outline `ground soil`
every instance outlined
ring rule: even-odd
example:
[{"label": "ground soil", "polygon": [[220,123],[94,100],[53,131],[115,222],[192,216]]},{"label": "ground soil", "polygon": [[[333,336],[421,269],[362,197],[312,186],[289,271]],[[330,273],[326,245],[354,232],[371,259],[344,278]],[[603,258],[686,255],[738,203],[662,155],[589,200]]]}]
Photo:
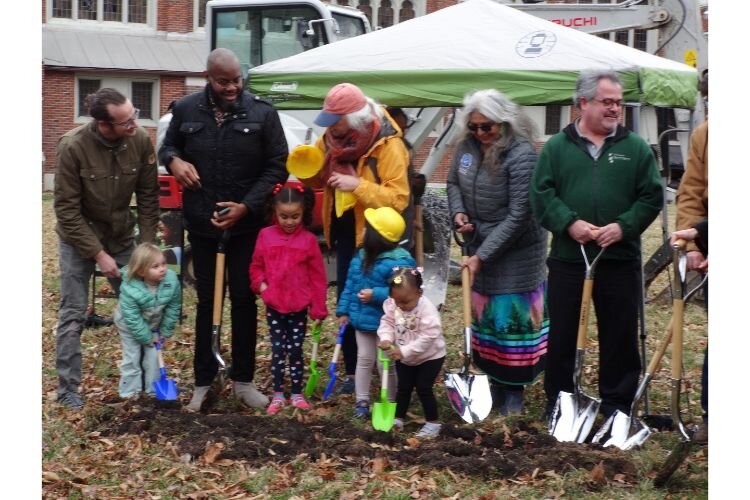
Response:
[{"label": "ground soil", "polygon": [[562,474],[574,470],[590,470],[599,465],[607,477],[619,477],[622,483],[634,483],[638,481],[636,468],[625,453],[596,445],[559,443],[536,423],[532,425],[518,419],[512,428],[486,430],[479,427],[444,424],[439,438],[418,441],[413,435],[419,427],[419,423],[407,421],[406,431],[385,433],[373,430],[369,425],[319,416],[314,412],[304,414],[287,408],[284,414],[271,417],[258,412],[215,409],[198,413],[187,412],[178,402],[163,402],[150,399],[134,402],[104,404],[97,418],[91,421],[89,431],[97,431],[103,436],[134,434],[153,442],[170,442],[183,461],[203,461],[209,443],[223,443],[220,454],[212,459],[242,460],[252,467],[261,467],[271,462],[285,464],[302,458],[320,466],[321,462],[367,470],[376,462],[394,470],[416,466],[439,469],[489,479],[508,479],[523,475],[546,473]]}]

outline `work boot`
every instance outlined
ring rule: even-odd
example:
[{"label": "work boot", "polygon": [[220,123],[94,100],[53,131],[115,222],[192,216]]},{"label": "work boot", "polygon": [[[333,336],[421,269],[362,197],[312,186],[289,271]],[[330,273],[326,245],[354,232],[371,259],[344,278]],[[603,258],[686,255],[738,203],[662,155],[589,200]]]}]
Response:
[{"label": "work boot", "polygon": [[703,421],[693,435],[692,439],[696,443],[702,445],[708,444],[708,421]]},{"label": "work boot", "polygon": [[269,398],[257,390],[256,385],[252,382],[233,382],[233,390],[236,397],[244,404],[252,408],[265,408],[269,403]]},{"label": "work boot", "polygon": [[206,399],[210,386],[195,386],[194,389],[192,398],[190,402],[186,407],[189,411],[195,412],[199,412],[202,406]]},{"label": "work boot", "polygon": [[80,411],[83,407],[83,401],[81,397],[78,393],[74,392],[66,392],[57,398],[57,402],[64,406],[76,411]]}]

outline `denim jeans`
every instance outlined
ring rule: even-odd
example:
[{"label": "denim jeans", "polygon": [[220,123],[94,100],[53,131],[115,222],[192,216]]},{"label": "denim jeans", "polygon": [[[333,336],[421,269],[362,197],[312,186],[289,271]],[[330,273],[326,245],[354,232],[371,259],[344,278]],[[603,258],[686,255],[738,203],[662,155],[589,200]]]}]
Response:
[{"label": "denim jeans", "polygon": [[[85,321],[90,281],[95,269],[95,260],[82,258],[74,247],[60,240],[59,247],[60,291],[61,298],[56,335],[56,369],[58,377],[58,397],[68,392],[78,393],[81,377],[82,356],[80,338]],[[112,256],[119,267],[126,265],[133,250],[132,247]],[[120,279],[108,280],[117,294],[119,293]]]}]

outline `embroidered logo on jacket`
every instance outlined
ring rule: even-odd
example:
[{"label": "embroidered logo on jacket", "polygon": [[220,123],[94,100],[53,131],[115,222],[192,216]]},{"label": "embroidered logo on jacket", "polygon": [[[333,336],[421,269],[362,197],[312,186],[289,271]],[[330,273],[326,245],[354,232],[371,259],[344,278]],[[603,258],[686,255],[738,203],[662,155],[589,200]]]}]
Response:
[{"label": "embroidered logo on jacket", "polygon": [[607,159],[608,163],[613,164],[617,161],[629,161],[632,159],[631,158],[623,154],[617,153],[609,153]]},{"label": "embroidered logo on jacket", "polygon": [[473,156],[469,153],[464,153],[460,159],[459,170],[459,174],[466,174],[473,161]]}]

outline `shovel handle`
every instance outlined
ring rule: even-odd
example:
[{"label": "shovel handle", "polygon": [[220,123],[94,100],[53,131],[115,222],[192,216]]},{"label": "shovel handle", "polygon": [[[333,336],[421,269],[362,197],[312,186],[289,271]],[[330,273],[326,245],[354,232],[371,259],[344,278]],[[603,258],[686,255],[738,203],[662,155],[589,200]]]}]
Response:
[{"label": "shovel handle", "polygon": [[421,204],[415,204],[414,208],[415,212],[415,220],[421,229],[415,229],[414,235],[415,241],[415,259],[418,267],[424,267],[424,234],[422,225],[423,221],[423,208]]},{"label": "shovel handle", "polygon": [[577,338],[577,349],[585,349],[586,341],[589,317],[591,300],[593,288],[593,279],[584,279],[582,295]]},{"label": "shovel handle", "polygon": [[157,351],[157,355],[158,365],[159,369],[162,370],[165,368],[165,364],[164,364],[162,352],[160,343],[156,343],[155,346]]},{"label": "shovel handle", "polygon": [[224,281],[225,259],[225,254],[222,252],[216,254],[216,261],[214,287],[213,310],[212,320],[214,325],[217,325],[221,323],[224,293]]},{"label": "shovel handle", "polygon": [[390,363],[390,358],[386,355],[382,349],[378,349],[378,358],[381,362],[382,366],[381,381],[381,389],[380,393],[381,397],[381,400],[385,400],[387,397],[387,392],[388,382]]},{"label": "shovel handle", "polygon": [[468,256],[462,256],[461,263],[462,261],[462,269],[461,273],[462,285],[463,318],[465,328],[470,328],[472,323],[471,312],[471,278],[469,269],[467,265],[469,258]]}]

